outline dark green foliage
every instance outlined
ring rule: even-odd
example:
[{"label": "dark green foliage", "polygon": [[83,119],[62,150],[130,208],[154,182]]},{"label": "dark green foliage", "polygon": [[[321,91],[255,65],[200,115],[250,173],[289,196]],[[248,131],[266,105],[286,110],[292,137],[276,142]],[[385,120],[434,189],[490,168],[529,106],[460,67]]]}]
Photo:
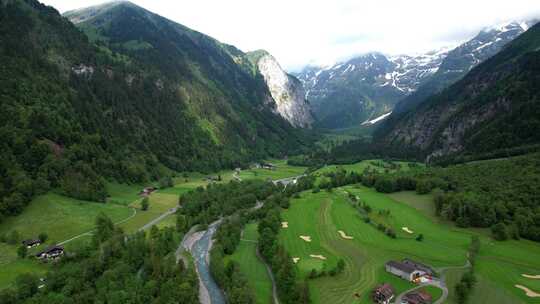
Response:
[{"label": "dark green foliage", "polygon": [[149,207],[149,199],[148,197],[144,197],[141,202],[141,210],[143,211],[147,211]]},{"label": "dark green foliage", "polygon": [[501,222],[499,222],[491,227],[491,231],[493,236],[496,240],[502,241],[507,240],[509,236],[508,233],[507,228],[505,224]]},{"label": "dark green foliage", "polygon": [[28,254],[28,250],[26,246],[24,245],[20,245],[22,246],[19,246],[17,250],[17,254],[19,258],[24,258],[22,259],[26,258],[27,254]]},{"label": "dark green foliage", "polygon": [[174,182],[172,177],[168,175],[164,177],[159,180],[159,187],[162,188],[169,188],[174,186]]},{"label": "dark green foliage", "polygon": [[419,234],[416,238],[417,241],[422,242],[424,239],[424,235],[423,234]]},{"label": "dark green foliage", "polygon": [[190,226],[197,224],[207,225],[220,218],[218,217],[231,215],[239,210],[251,208],[255,206],[258,200],[262,201],[272,194],[277,188],[272,183],[259,180],[254,180],[250,181],[244,181],[240,182],[232,181],[226,184],[221,184],[213,183],[204,188],[199,188],[193,191],[188,192],[180,197],[180,204],[182,207],[179,211],[181,215],[184,215]]},{"label": "dark green foliage", "polygon": [[45,232],[41,232],[38,236],[38,238],[42,244],[43,243],[46,242],[48,239],[48,234]]}]

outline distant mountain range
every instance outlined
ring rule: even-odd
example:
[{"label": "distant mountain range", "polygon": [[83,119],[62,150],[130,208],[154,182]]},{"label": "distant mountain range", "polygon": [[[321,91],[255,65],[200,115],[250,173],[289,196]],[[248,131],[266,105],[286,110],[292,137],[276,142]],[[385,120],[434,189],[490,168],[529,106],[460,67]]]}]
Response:
[{"label": "distant mountain range", "polygon": [[[497,50],[496,43],[514,36],[526,27],[522,24],[518,29],[514,23],[501,28],[481,33],[478,37],[487,37],[482,44],[472,41],[458,48],[439,70],[451,75],[465,75],[461,80],[403,112],[391,115],[375,133],[374,140],[384,151],[392,151],[399,155],[408,155],[423,156],[428,160],[458,158],[462,160],[499,157],[522,153],[538,148],[540,144],[540,23],[534,26],[511,42],[498,53],[489,58],[480,57],[481,51],[493,53]],[[451,58],[459,58],[452,66],[448,65]],[[485,59],[473,69],[469,67]],[[456,70],[455,74],[451,72],[444,72]]]},{"label": "distant mountain range", "polygon": [[346,62],[323,68],[309,66],[299,73],[295,74],[304,84],[307,96],[311,103],[320,128],[340,128],[354,126],[394,110],[395,113],[400,113],[420,103],[427,97],[439,91],[461,78],[475,66],[495,54],[507,43],[525,31],[534,22],[512,22],[499,27],[486,29],[470,40],[454,49],[445,48],[414,56],[405,55],[387,56],[380,53],[372,53],[356,57]]}]

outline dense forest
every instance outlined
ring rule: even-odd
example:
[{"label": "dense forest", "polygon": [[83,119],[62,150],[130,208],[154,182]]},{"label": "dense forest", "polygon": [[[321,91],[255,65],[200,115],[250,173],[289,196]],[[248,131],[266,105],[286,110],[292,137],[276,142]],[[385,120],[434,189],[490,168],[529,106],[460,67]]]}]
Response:
[{"label": "dense forest", "polygon": [[148,234],[141,232],[131,235],[124,234],[119,228],[115,228],[111,220],[104,215],[100,215],[96,220],[96,230],[91,243],[83,248],[70,251],[43,279],[31,274],[23,274],[17,278],[14,288],[3,290],[0,294],[0,303],[5,304],[28,303],[144,303],[198,303],[198,280],[193,268],[189,268],[181,261],[177,263],[174,253],[179,242],[174,228],[157,229],[154,225]]},{"label": "dense forest", "polygon": [[[0,159],[0,217],[19,214],[34,195],[56,188],[67,195],[84,200],[106,201],[105,179],[131,183],[141,183],[162,178],[171,172],[188,170],[208,172],[222,168],[239,166],[255,159],[289,154],[307,142],[302,132],[295,129],[265,106],[267,90],[260,75],[254,75],[235,63],[232,54],[233,47],[227,47],[208,37],[156,16],[150,21],[144,18],[146,13],[137,7],[119,5],[113,25],[103,33],[110,36],[104,41],[89,38],[55,10],[34,0],[0,0],[0,95],[2,104],[0,133],[3,137]],[[121,43],[132,38],[138,31],[153,48],[133,48],[134,42]],[[159,22],[159,28],[147,28],[148,22]]]}]

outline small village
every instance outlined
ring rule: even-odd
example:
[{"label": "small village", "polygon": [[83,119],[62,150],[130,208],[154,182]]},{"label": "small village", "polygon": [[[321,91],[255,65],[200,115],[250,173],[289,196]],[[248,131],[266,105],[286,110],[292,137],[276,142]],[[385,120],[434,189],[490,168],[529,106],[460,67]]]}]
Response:
[{"label": "small village", "polygon": [[435,277],[436,273],[432,268],[424,264],[408,259],[404,259],[400,262],[396,261],[388,261],[385,265],[385,271],[402,279],[418,285],[418,287],[402,296],[401,300],[396,298],[397,296],[394,287],[388,283],[384,283],[376,287],[372,293],[372,298],[374,303],[383,304],[388,304],[392,303],[401,304],[432,304],[432,297],[428,292],[424,291],[421,287],[430,285],[435,286],[440,286],[440,281]]}]

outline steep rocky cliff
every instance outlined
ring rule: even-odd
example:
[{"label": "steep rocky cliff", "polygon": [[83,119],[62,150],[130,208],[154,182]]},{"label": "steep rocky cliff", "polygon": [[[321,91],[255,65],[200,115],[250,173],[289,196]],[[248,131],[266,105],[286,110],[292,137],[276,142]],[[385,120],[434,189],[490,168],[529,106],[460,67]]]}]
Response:
[{"label": "steep rocky cliff", "polygon": [[295,77],[286,73],[281,67],[275,58],[265,51],[256,51],[248,54],[249,59],[256,65],[258,70],[263,76],[273,99],[275,102],[275,111],[288,121],[295,127],[309,128],[313,122],[310,105],[306,98],[306,95],[302,83]]}]

